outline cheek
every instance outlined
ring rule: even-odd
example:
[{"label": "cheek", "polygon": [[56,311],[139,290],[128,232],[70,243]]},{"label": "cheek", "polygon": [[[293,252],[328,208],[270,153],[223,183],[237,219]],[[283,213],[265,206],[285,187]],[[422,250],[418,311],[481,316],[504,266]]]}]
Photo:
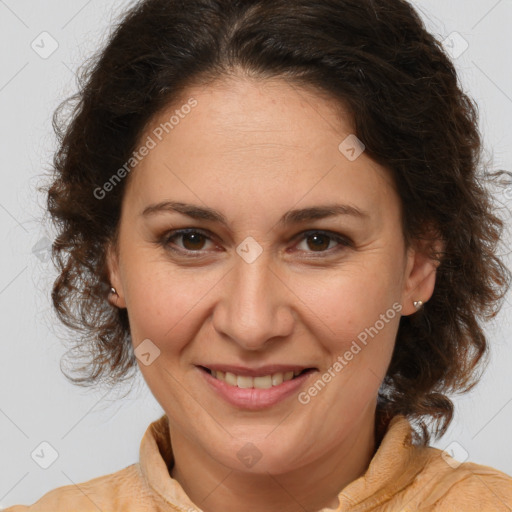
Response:
[{"label": "cheek", "polygon": [[307,304],[316,315],[317,320],[313,320],[310,326],[315,325],[313,335],[322,345],[330,365],[336,364],[332,371],[336,376],[336,384],[331,388],[339,391],[343,397],[340,404],[348,401],[356,407],[358,403],[366,403],[369,397],[374,395],[385,375],[392,353],[399,323],[401,306],[397,300],[399,296],[391,274],[380,271],[378,265],[373,272],[367,265],[364,269],[352,267],[332,278],[324,280],[323,286],[310,287]]},{"label": "cheek", "polygon": [[386,314],[389,310],[394,311],[393,306],[399,296],[393,284],[392,272],[382,272],[379,268],[371,269],[367,266],[363,267],[352,265],[319,281],[318,278],[298,279],[295,284],[296,294],[303,299],[305,303],[320,321],[319,325],[325,329],[325,335],[331,338],[344,339],[355,336],[366,328],[372,325],[379,319],[381,314]]},{"label": "cheek", "polygon": [[221,279],[222,275],[217,272],[208,271],[202,272],[197,269],[177,269],[168,262],[156,261],[153,254],[146,259],[141,255],[126,266],[126,285],[127,305],[133,341],[136,345],[142,340],[148,338],[161,345],[168,338],[173,338],[173,347],[179,348],[181,339],[186,339],[197,324],[198,315],[203,314],[202,307],[205,297]]}]

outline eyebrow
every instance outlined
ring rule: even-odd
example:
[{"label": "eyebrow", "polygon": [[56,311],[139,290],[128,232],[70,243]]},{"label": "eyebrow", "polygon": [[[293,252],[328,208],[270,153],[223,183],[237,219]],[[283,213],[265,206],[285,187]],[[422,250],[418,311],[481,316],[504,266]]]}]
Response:
[{"label": "eyebrow", "polygon": [[[347,215],[362,219],[370,219],[370,214],[352,205],[336,204],[331,205],[315,206],[302,209],[296,209],[286,212],[281,218],[277,224],[282,225],[297,224],[302,222],[316,220],[343,215]],[[224,215],[213,209],[185,203],[172,201],[164,201],[159,203],[147,206],[140,215],[145,217],[160,213],[169,212],[176,212],[198,220],[206,220],[218,223],[228,228],[228,223]]]}]

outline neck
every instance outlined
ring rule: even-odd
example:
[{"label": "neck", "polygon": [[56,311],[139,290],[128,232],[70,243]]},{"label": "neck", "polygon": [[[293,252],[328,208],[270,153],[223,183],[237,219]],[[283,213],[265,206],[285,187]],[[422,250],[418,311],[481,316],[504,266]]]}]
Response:
[{"label": "neck", "polygon": [[233,512],[247,509],[247,504],[251,504],[251,512],[291,512],[299,509],[317,511],[324,509],[338,509],[338,495],[347,485],[362,475],[367,469],[375,450],[375,411],[369,411],[342,441],[322,456],[307,465],[280,474],[244,472],[227,467],[217,461],[170,424],[170,431],[175,462],[170,475],[178,481],[192,502],[206,512]]}]

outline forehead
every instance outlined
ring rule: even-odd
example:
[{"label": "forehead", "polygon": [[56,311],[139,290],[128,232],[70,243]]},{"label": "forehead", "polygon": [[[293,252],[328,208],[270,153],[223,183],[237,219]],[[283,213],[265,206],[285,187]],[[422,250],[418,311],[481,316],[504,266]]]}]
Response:
[{"label": "forehead", "polygon": [[247,207],[274,207],[280,203],[289,206],[299,202],[304,206],[318,202],[351,200],[364,209],[370,208],[377,213],[389,206],[388,201],[396,202],[389,173],[363,153],[357,159],[347,158],[343,142],[355,140],[350,118],[339,104],[312,90],[299,87],[284,80],[231,79],[206,86],[191,87],[176,103],[157,114],[141,138],[143,142],[151,138],[154,146],[136,167],[130,181],[131,194],[136,193],[141,202],[176,199],[175,194],[217,206],[226,211],[226,201],[244,200]]}]

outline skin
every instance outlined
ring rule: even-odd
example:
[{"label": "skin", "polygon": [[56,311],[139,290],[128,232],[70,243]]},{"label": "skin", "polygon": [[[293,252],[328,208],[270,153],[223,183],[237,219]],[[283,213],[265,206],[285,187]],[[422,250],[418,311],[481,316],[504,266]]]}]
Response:
[{"label": "skin", "polygon": [[[374,427],[377,392],[389,364],[401,315],[414,314],[413,300],[428,301],[434,289],[436,264],[425,256],[424,247],[406,248],[402,237],[400,201],[388,171],[364,154],[350,162],[337,147],[353,131],[349,117],[341,111],[337,116],[332,100],[279,79],[261,81],[239,76],[188,89],[183,101],[158,115],[141,140],[192,96],[198,104],[130,173],[123,201],[118,243],[108,251],[109,276],[119,295],[111,299],[116,306],[128,310],[134,348],[148,337],[162,352],[149,366],[138,363],[146,383],[168,416],[175,463],[171,473],[198,507],[208,512],[244,511],[250,502],[252,512],[336,509],[340,490],[364,473],[375,451]],[[307,404],[300,404],[295,395],[261,411],[248,411],[229,404],[213,392],[196,366],[207,362],[256,366],[268,364],[298,364],[319,369],[304,388],[308,387],[350,348],[357,335],[373,324],[397,302],[403,309]],[[288,210],[336,203],[349,205],[367,212],[368,218],[343,215],[282,226],[277,222]],[[144,216],[140,213],[149,205],[171,200],[212,208],[227,217],[227,227],[211,220],[198,220],[170,211]],[[250,235],[264,251],[249,265],[235,249]],[[237,457],[237,452],[250,441],[263,457],[249,469]],[[195,238],[177,236],[165,245],[165,234],[175,229],[203,229]],[[308,230],[328,231],[318,240],[302,233]],[[352,241],[345,246],[328,235],[335,233]]]}]

